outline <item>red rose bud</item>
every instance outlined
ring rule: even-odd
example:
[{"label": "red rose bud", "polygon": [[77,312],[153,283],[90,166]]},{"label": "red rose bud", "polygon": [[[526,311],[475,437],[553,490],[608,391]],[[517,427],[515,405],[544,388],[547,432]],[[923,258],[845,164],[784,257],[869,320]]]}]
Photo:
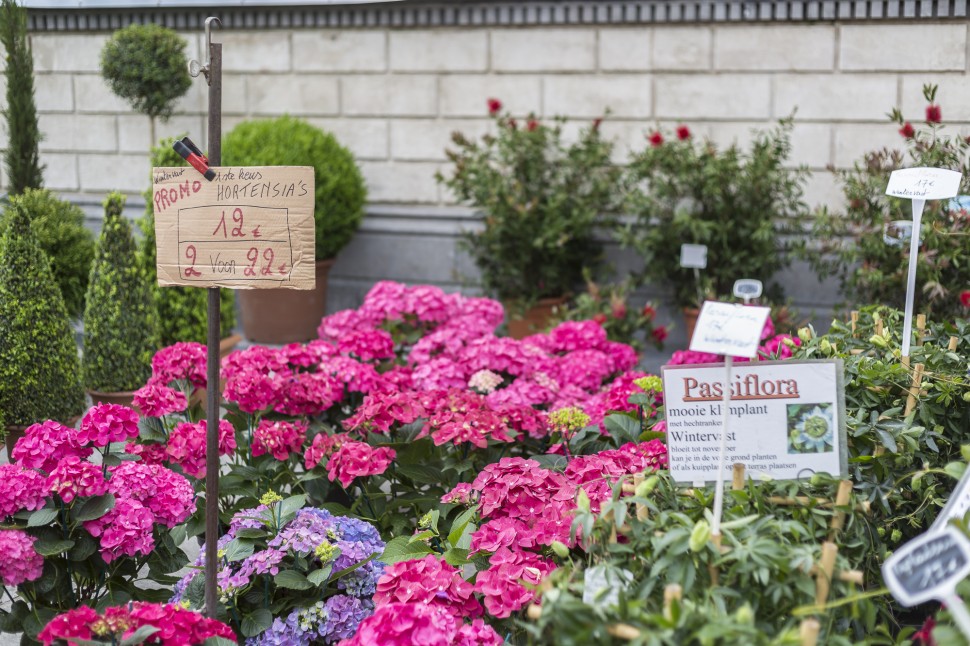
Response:
[{"label": "red rose bud", "polygon": [[607,320],[607,316],[602,313],[598,313],[594,315],[592,320],[601,326],[605,324]]},{"label": "red rose bud", "polygon": [[686,140],[691,137],[691,133],[689,129],[686,125],[680,124],[676,130],[676,134],[679,140]]},{"label": "red rose bud", "polygon": [[962,305],[966,308],[970,308],[970,290],[963,290],[960,294],[959,298]]},{"label": "red rose bud", "polygon": [[648,136],[648,140],[651,146],[658,147],[662,145],[664,141],[662,134],[658,131],[652,131]]},{"label": "red rose bud", "polygon": [[647,319],[652,321],[656,315],[656,310],[652,306],[648,304],[649,305],[645,305],[642,311],[642,315]]},{"label": "red rose bud", "polygon": [[613,302],[612,305],[612,316],[617,319],[621,319],[625,317],[627,313],[627,309],[625,303],[621,302]]},{"label": "red rose bud", "polygon": [[539,122],[534,119],[528,119],[526,128],[530,132],[534,131],[539,127]]},{"label": "red rose bud", "polygon": [[668,336],[668,332],[664,326],[661,326],[653,329],[652,334],[653,338],[658,342],[664,342]]},{"label": "red rose bud", "polygon": [[903,126],[899,129],[899,133],[905,138],[909,139],[914,137],[915,133],[913,126],[909,122],[905,122]]},{"label": "red rose bud", "polygon": [[941,108],[939,105],[931,104],[926,107],[926,119],[927,123],[940,123],[942,119]]},{"label": "red rose bud", "polygon": [[490,98],[487,100],[488,110],[490,115],[494,115],[501,111],[502,107],[502,102],[499,100],[494,98]]}]

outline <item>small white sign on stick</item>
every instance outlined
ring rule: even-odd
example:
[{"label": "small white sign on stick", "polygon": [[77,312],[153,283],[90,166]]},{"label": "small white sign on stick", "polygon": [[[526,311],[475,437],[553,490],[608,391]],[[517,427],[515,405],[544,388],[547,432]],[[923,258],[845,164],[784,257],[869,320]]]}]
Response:
[{"label": "small white sign on stick", "polygon": [[703,269],[707,267],[707,255],[708,249],[706,245],[694,244],[681,244],[680,266],[686,268]]},{"label": "small white sign on stick", "polygon": [[936,200],[953,198],[958,194],[961,180],[961,173],[954,171],[937,168],[920,167],[901,169],[892,172],[886,191],[887,195],[902,198],[922,200]]},{"label": "small white sign on stick", "polygon": [[947,503],[941,511],[928,532],[942,531],[948,524],[950,520],[955,519],[962,520],[970,508],[970,468],[968,468],[956,485]]},{"label": "small white sign on stick", "polygon": [[701,310],[690,345],[692,351],[727,355],[733,357],[754,357],[758,349],[763,329],[770,311],[768,307],[759,307],[711,301],[706,301]]}]

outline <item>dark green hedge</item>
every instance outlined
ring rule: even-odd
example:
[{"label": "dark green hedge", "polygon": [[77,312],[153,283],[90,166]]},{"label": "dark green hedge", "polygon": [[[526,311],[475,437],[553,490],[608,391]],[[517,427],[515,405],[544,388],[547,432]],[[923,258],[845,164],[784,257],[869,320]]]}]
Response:
[{"label": "dark green hedge", "polygon": [[[156,241],[154,223],[152,192],[150,186],[145,193],[146,207],[145,215],[138,224],[144,235],[140,252],[141,263],[151,283],[159,316],[159,325],[162,345],[167,346],[183,340],[205,344],[207,340],[207,290],[188,287],[161,287],[157,286],[156,261]],[[220,330],[222,339],[229,336],[236,325],[234,290],[220,289]],[[153,148],[151,162],[153,167],[176,167],[189,165],[172,149],[173,138],[161,140],[158,147]]]},{"label": "dark green hedge", "polygon": [[[78,319],[83,313],[85,294],[94,253],[94,236],[84,223],[84,214],[76,204],[59,199],[46,189],[27,189],[22,195],[10,197],[11,203],[22,205],[29,215],[33,231],[41,247],[47,255],[55,279],[61,290],[69,315]],[[0,216],[0,236],[6,228],[10,206]]]},{"label": "dark green hedge", "polygon": [[154,305],[151,287],[139,266],[136,254],[136,245],[129,222],[121,213],[126,199],[120,193],[111,193],[105,201],[105,216],[93,263],[84,316],[85,344],[82,365],[83,382],[88,389],[104,392],[133,391],[145,384],[151,376],[151,359],[160,344],[157,326],[157,311]]},{"label": "dark green hedge", "polygon": [[315,194],[316,260],[333,258],[349,242],[362,220],[366,198],[366,186],[351,152],[340,144],[332,134],[323,131],[300,119],[284,116],[279,118],[244,122],[235,127],[226,137],[223,143],[223,166],[314,166]]},{"label": "dark green hedge", "polygon": [[30,215],[22,205],[14,204],[10,210],[6,230],[0,241],[0,364],[0,423],[12,425],[27,425],[48,419],[66,421],[81,414],[84,408],[84,394],[79,377],[79,363],[75,337],[60,290],[55,281],[47,258],[37,241],[30,224]]}]

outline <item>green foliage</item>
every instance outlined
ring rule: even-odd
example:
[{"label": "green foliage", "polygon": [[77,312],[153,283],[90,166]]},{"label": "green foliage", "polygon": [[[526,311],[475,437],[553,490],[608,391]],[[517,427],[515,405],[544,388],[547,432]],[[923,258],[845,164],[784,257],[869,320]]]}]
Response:
[{"label": "green foliage", "polygon": [[[80,208],[70,202],[59,199],[47,189],[28,189],[20,195],[11,196],[11,203],[22,206],[29,215],[33,232],[49,260],[54,277],[59,286],[70,317],[80,317],[84,308],[84,299],[94,252],[94,236],[84,223],[84,215]],[[6,228],[9,208],[0,217],[0,236]]]},{"label": "green foliage", "polygon": [[363,178],[350,151],[341,145],[334,136],[297,118],[284,116],[277,118],[244,122],[235,127],[223,141],[222,160],[224,166],[312,166],[314,170],[315,194],[315,254],[317,260],[332,259],[350,240],[363,218],[366,190]]},{"label": "green foliage", "polygon": [[[636,217],[620,231],[620,241],[640,254],[645,264],[640,276],[662,285],[671,284],[674,302],[681,307],[697,306],[701,298],[729,294],[736,278],[757,278],[765,284],[765,297],[776,302],[783,298],[780,285],[771,282],[773,275],[787,264],[787,243],[779,235],[791,219],[801,216],[808,210],[802,199],[806,171],[785,166],[791,151],[791,119],[785,119],[772,131],[757,133],[747,154],[735,144],[721,151],[711,141],[694,141],[684,126],[676,138],[666,142],[655,132],[648,147],[633,156],[628,170],[629,194],[628,210]],[[708,247],[707,268],[700,271],[701,285],[697,285],[693,269],[680,268],[680,248],[683,243],[702,244]]]},{"label": "green foliage", "polygon": [[[156,262],[156,240],[151,186],[145,192],[146,210],[138,225],[143,235],[139,255],[139,261],[151,285],[159,319],[159,330],[162,347],[179,342],[207,343],[207,290],[189,287],[161,287],[157,285]],[[152,148],[151,165],[155,167],[177,167],[189,165],[171,147],[176,138],[167,138],[159,142],[159,146]],[[222,338],[229,336],[236,325],[235,314],[234,291],[220,288],[220,333]]]},{"label": "green foliage", "polygon": [[135,243],[130,224],[122,213],[125,199],[120,193],[111,193],[105,201],[105,216],[92,267],[84,314],[85,332],[85,346],[82,363],[83,381],[86,387],[101,392],[133,391],[145,384],[151,376],[151,359],[159,345],[157,314],[152,297],[151,287],[138,266]]},{"label": "green foliage", "polygon": [[564,119],[542,124],[531,115],[524,128],[493,105],[494,132],[474,141],[457,131],[451,138],[457,148],[446,152],[454,166],[447,177],[439,173],[436,178],[460,199],[482,211],[482,227],[464,234],[461,245],[479,268],[484,287],[501,300],[530,303],[542,298],[565,296],[582,284],[584,271],[595,273],[602,263],[603,245],[596,235],[598,227],[610,226],[619,171],[611,162],[612,143],[601,137],[598,120],[580,131],[577,141],[566,143],[563,137]]},{"label": "green foliage", "polygon": [[22,204],[15,203],[8,211],[6,232],[0,239],[0,328],[3,332],[0,336],[0,415],[6,425],[27,425],[48,419],[67,421],[81,414],[84,408],[84,393],[80,385],[77,347],[63,298],[57,286],[48,261],[36,239],[30,223],[30,215]]},{"label": "green foliage", "polygon": [[6,107],[3,111],[9,138],[5,158],[8,185],[11,194],[19,194],[29,188],[40,188],[43,184],[43,167],[39,161],[38,143],[42,138],[38,125],[34,93],[33,58],[27,35],[27,10],[14,0],[3,0],[0,4],[0,38],[6,51]]},{"label": "green foliage", "polygon": [[152,24],[143,25],[133,24],[115,32],[105,45],[101,53],[101,69],[104,79],[115,94],[129,102],[133,109],[152,118],[159,117],[166,121],[172,114],[176,101],[186,93],[192,82],[187,69],[188,62],[185,54],[186,42],[171,29]]},{"label": "green foliage", "polygon": [[[831,212],[822,207],[815,215],[812,232],[814,241],[801,252],[821,277],[838,276],[844,296],[852,303],[879,303],[896,307],[903,307],[909,260],[909,239],[886,242],[885,228],[894,221],[912,221],[911,200],[886,196],[885,192],[891,171],[906,167],[936,167],[962,172],[961,194],[970,194],[970,144],[963,135],[942,136],[944,127],[930,110],[924,125],[917,130],[904,120],[899,110],[894,108],[889,117],[900,126],[906,146],[906,153],[886,148],[868,153],[849,170],[836,172],[846,199],[846,213]],[[943,201],[931,201],[926,204],[919,234],[924,247],[918,256],[915,294],[917,310],[940,319],[968,315],[958,295],[970,284],[970,219],[966,208]],[[936,86],[928,85],[923,87],[924,99],[935,108]]]}]

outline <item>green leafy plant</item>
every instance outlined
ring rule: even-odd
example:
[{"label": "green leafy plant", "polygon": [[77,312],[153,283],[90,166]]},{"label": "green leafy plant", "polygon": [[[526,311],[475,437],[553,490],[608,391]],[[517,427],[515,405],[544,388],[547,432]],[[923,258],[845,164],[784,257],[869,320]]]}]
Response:
[{"label": "green leafy plant", "polygon": [[[846,198],[846,212],[831,212],[825,207],[816,212],[812,229],[812,242],[801,251],[821,277],[835,276],[839,278],[843,294],[851,303],[879,303],[896,307],[903,306],[909,259],[909,236],[896,231],[895,221],[912,222],[911,200],[885,196],[890,172],[905,167],[935,167],[960,171],[963,175],[960,192],[970,195],[970,144],[963,135],[944,136],[941,109],[936,103],[937,85],[925,85],[922,91],[927,104],[925,123],[917,129],[895,108],[888,117],[898,125],[906,147],[905,152],[886,148],[868,153],[849,170],[835,172]],[[962,294],[970,282],[970,265],[966,260],[970,252],[970,219],[966,205],[942,201],[926,202],[919,236],[923,244],[917,260],[916,309],[939,319],[967,315],[969,302]]]},{"label": "green leafy plant", "polygon": [[235,127],[226,137],[223,143],[223,166],[312,166],[314,170],[315,194],[314,198],[315,238],[315,253],[317,261],[333,258],[350,240],[363,218],[366,190],[364,180],[351,152],[340,144],[332,134],[323,131],[302,120],[288,116],[244,122]]},{"label": "green leafy plant", "polygon": [[[59,199],[47,189],[28,189],[21,194],[11,197],[11,203],[21,205],[30,215],[32,229],[41,247],[47,255],[53,273],[62,293],[69,315],[73,317],[80,317],[84,308],[84,298],[88,282],[91,264],[94,254],[94,236],[84,223],[84,215],[80,208],[70,202]],[[6,228],[9,217],[5,211],[0,217],[0,236]]]},{"label": "green leafy plant", "polygon": [[6,230],[0,240],[0,330],[4,330],[0,337],[0,416],[4,424],[26,426],[49,418],[67,421],[81,414],[84,408],[84,393],[81,387],[77,347],[62,294],[57,286],[47,258],[40,246],[31,225],[30,215],[22,203],[14,203],[8,211]]},{"label": "green leafy plant", "polygon": [[2,0],[0,7],[0,38],[6,51],[6,107],[3,111],[9,140],[4,156],[10,194],[19,194],[28,188],[40,188],[43,184],[43,167],[39,161],[38,144],[42,137],[38,125],[34,94],[33,57],[27,35],[27,10],[14,0]]},{"label": "green leafy plant", "polygon": [[186,42],[172,30],[155,24],[132,24],[115,32],[101,51],[101,72],[110,89],[118,96],[129,102],[133,109],[149,117],[151,121],[151,141],[155,141],[155,118],[166,120],[172,115],[176,101],[186,93],[191,84],[185,52]]},{"label": "green leafy plant", "polygon": [[[144,193],[146,205],[145,213],[138,223],[142,236],[139,252],[139,261],[151,285],[159,319],[159,332],[162,346],[167,346],[179,342],[207,343],[207,290],[189,287],[158,287],[156,270],[157,262],[155,226],[151,186]],[[176,138],[167,138],[160,141],[158,146],[152,148],[151,167],[174,167],[187,166],[186,161],[173,150],[172,145]],[[234,290],[220,289],[220,336],[225,338],[231,335],[236,323]]]},{"label": "green leafy plant", "polygon": [[146,383],[151,375],[151,359],[160,344],[156,321],[157,317],[150,286],[137,264],[136,246],[129,222],[122,213],[125,200],[120,193],[111,193],[105,201],[105,217],[92,268],[84,316],[85,330],[85,348],[82,365],[84,385],[90,389],[103,392],[134,391]]},{"label": "green leafy plant", "polygon": [[[720,151],[711,141],[696,141],[686,126],[680,126],[670,141],[657,130],[650,135],[648,147],[632,156],[626,179],[629,185],[628,209],[635,217],[619,231],[620,242],[640,254],[645,264],[638,277],[673,287],[672,299],[679,307],[697,307],[701,297],[730,294],[734,281],[740,278],[760,279],[766,286],[765,297],[776,302],[784,297],[779,284],[771,282],[773,275],[787,264],[787,244],[779,234],[787,228],[789,221],[806,213],[807,208],[802,199],[806,171],[786,166],[791,152],[792,119],[784,119],[771,131],[756,134],[748,152],[734,145]],[[696,282],[694,270],[680,267],[680,248],[683,243],[707,245],[707,268],[701,271],[701,285]]]},{"label": "green leafy plant", "polygon": [[456,147],[446,153],[453,166],[448,175],[437,173],[437,180],[452,191],[457,199],[481,211],[481,227],[463,234],[461,247],[469,254],[480,271],[484,287],[501,300],[531,303],[543,298],[565,296],[582,284],[584,271],[595,273],[602,263],[603,244],[596,231],[613,223],[609,215],[614,209],[619,170],[611,161],[612,143],[602,137],[597,120],[582,130],[574,142],[565,142],[563,118],[541,123],[532,114],[523,125],[502,110],[500,102],[491,98],[489,107],[494,131],[475,141],[456,131],[451,138]]}]

